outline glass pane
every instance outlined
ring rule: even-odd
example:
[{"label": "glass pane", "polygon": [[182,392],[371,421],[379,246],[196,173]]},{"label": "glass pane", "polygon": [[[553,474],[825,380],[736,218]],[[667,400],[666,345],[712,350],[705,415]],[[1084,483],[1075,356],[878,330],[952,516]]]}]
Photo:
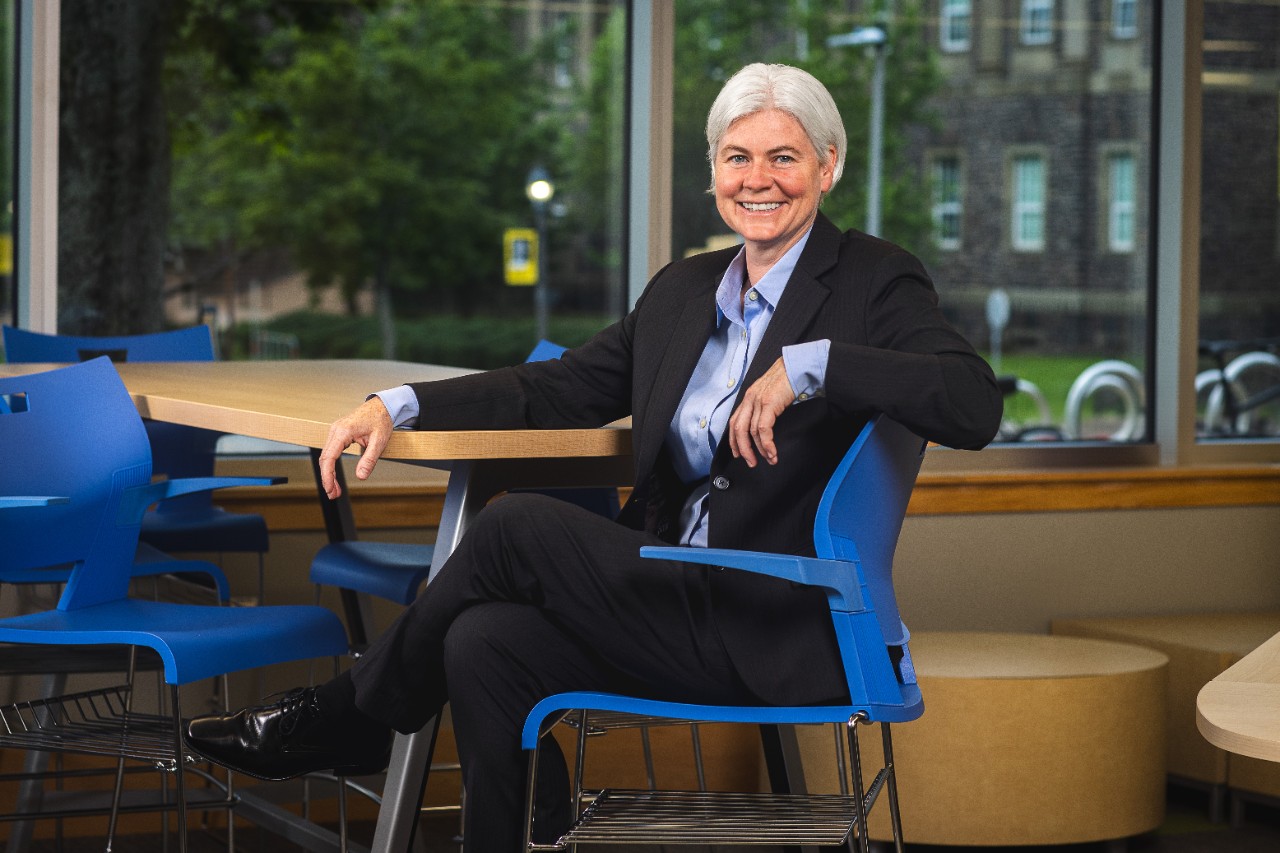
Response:
[{"label": "glass pane", "polygon": [[[240,4],[139,0],[121,7],[89,0],[63,0],[59,292],[60,330],[75,334],[115,334],[207,322],[217,327],[223,357],[375,357],[487,367],[521,361],[540,336],[574,345],[622,314],[621,240],[625,3],[613,2],[495,4],[486,0],[334,0],[322,3],[262,0]],[[528,195],[533,177],[545,177],[548,196]],[[532,267],[510,249],[518,243],[528,248]]]},{"label": "glass pane", "polygon": [[[1151,4],[1138,4],[1139,38],[1123,41],[1111,38],[1111,4],[1037,4],[1055,50],[1023,46],[1020,26],[1003,15],[1005,4],[972,4],[969,51],[949,53],[941,48],[942,3],[891,3],[886,74],[881,235],[920,256],[933,276],[943,308],[967,337],[988,354],[1009,390],[1004,440],[1145,441],[1149,263],[1147,192],[1151,145]],[[844,230],[866,226],[873,53],[869,48],[827,48],[827,37],[878,23],[885,4],[807,4],[774,0],[676,0],[673,254],[677,257],[734,241],[706,192],[709,180],[704,129],[707,110],[727,75],[751,61],[776,61],[804,66],[827,85],[841,110],[850,140],[845,176],[823,203],[823,212]],[[1135,251],[1120,255],[1108,249],[1107,207],[1099,183],[1108,150],[1134,151]],[[964,237],[955,248],[936,244],[939,212],[929,186],[932,166],[947,156],[962,166],[956,233]],[[1026,225],[1042,250],[1027,253],[1013,247],[1014,160],[1031,152],[1038,156],[1038,179]],[[1007,322],[988,325],[988,309],[1008,298]]]},{"label": "glass pane", "polygon": [[1198,436],[1204,440],[1274,440],[1280,433],[1280,158],[1280,6],[1270,2],[1228,2],[1208,0],[1204,11],[1200,306],[1200,362],[1196,383]]}]

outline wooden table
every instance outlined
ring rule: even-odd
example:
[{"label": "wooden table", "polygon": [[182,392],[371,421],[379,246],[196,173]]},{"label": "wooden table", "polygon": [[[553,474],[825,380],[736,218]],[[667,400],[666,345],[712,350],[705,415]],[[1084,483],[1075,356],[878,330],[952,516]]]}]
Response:
[{"label": "wooden table", "polygon": [[1198,730],[1213,744],[1231,752],[1259,759],[1280,762],[1280,634],[1277,634],[1206,684],[1197,695],[1196,717]]},{"label": "wooden table", "polygon": [[[368,394],[408,382],[446,378],[472,372],[458,368],[376,360],[317,360],[232,362],[122,363],[116,366],[140,413],[147,418],[309,447],[314,463],[327,437],[329,424],[358,406]],[[448,557],[474,517],[490,498],[509,487],[626,485],[632,483],[630,428],[621,424],[606,429],[396,432],[389,441],[382,458],[448,468],[450,474],[434,552],[432,577]],[[413,736],[396,735],[372,849],[381,853],[408,851],[438,725],[437,719]],[[330,539],[336,540],[355,536],[348,502],[323,500]],[[317,827],[290,827],[289,839],[315,850],[330,847],[332,834]],[[0,376],[37,372],[57,365],[0,364]],[[348,619],[359,617],[349,608]]]}]

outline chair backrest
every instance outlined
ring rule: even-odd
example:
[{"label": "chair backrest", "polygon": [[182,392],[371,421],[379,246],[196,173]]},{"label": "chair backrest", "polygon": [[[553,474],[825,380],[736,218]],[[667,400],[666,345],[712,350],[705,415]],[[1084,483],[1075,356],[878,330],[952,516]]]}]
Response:
[{"label": "chair backrest", "polygon": [[[7,359],[15,363],[74,363],[105,355],[115,362],[215,361],[212,333],[207,324],[178,330],[126,336],[79,336],[41,333],[5,326],[1,328]],[[216,444],[221,433],[148,420],[146,428],[151,441],[153,470],[172,479],[212,476],[214,472]],[[162,502],[157,509],[162,512],[180,512],[208,506],[212,499],[209,493],[201,492]]]},{"label": "chair backrest", "polygon": [[41,333],[5,326],[1,329],[7,361],[18,363],[67,363],[84,361],[104,355],[117,362],[130,361],[155,362],[190,361],[211,361],[215,359],[212,335],[208,326],[202,325],[178,330],[128,336],[78,336]]},{"label": "chair backrest", "polygon": [[903,645],[906,639],[895,596],[892,575],[893,558],[910,496],[923,459],[925,442],[901,425],[881,414],[866,425],[835,470],[824,493],[816,516],[814,538],[817,557],[858,561],[862,574],[860,581],[868,592],[886,642],[890,645]]},{"label": "chair backrest", "polygon": [[134,404],[110,361],[104,357],[58,370],[0,379],[0,396],[8,397],[11,413],[0,415],[0,439],[11,451],[0,468],[0,494],[41,493],[68,497],[67,503],[34,509],[16,509],[0,514],[0,556],[7,568],[27,569],[69,564],[75,565],[58,606],[62,611],[126,597],[139,533],[138,523],[122,523],[119,518],[124,490],[151,482],[151,456],[147,436]]}]

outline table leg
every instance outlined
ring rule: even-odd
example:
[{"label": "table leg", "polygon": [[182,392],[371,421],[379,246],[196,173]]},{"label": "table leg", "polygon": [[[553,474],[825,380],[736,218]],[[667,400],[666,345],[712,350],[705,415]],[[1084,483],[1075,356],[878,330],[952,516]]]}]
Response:
[{"label": "table leg", "polygon": [[[333,543],[358,539],[341,459],[335,469],[336,479],[343,493],[337,500],[330,500],[321,485],[319,463],[320,449],[311,448],[310,455],[322,513],[329,542]],[[363,651],[368,645],[368,625],[373,624],[371,608],[367,599],[348,589],[339,590],[352,651]]]}]

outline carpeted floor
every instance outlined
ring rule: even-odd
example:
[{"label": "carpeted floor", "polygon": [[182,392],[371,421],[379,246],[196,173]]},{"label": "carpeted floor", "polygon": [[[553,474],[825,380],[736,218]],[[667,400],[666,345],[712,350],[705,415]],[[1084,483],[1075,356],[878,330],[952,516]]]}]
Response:
[{"label": "carpeted floor", "polygon": [[[1127,850],[1131,853],[1280,853],[1280,808],[1251,804],[1245,810],[1243,823],[1238,827],[1211,823],[1208,818],[1203,796],[1171,788],[1166,821],[1157,832],[1127,840]],[[1083,844],[1046,847],[958,848],[908,844],[908,853],[1061,853],[1099,853],[1121,849],[1107,844]],[[426,853],[458,853],[456,817],[441,817],[423,821],[422,830]],[[271,835],[250,829],[239,832],[237,847],[238,853],[290,853],[302,849]],[[160,839],[154,836],[130,836],[117,839],[112,853],[154,853],[163,849]],[[225,838],[196,832],[190,839],[190,853],[218,853],[225,850]],[[65,853],[87,853],[103,850],[102,841],[95,839],[74,839],[66,842],[61,849]],[[581,853],[608,853],[629,849],[635,853],[660,853],[658,848],[584,846]],[[351,826],[352,841],[367,846],[372,837],[373,825],[364,823]],[[53,853],[59,849],[52,841],[42,841],[32,846],[31,853]],[[738,853],[773,853],[774,848],[752,847],[738,849]],[[661,853],[707,850],[701,847],[667,847]]]}]

